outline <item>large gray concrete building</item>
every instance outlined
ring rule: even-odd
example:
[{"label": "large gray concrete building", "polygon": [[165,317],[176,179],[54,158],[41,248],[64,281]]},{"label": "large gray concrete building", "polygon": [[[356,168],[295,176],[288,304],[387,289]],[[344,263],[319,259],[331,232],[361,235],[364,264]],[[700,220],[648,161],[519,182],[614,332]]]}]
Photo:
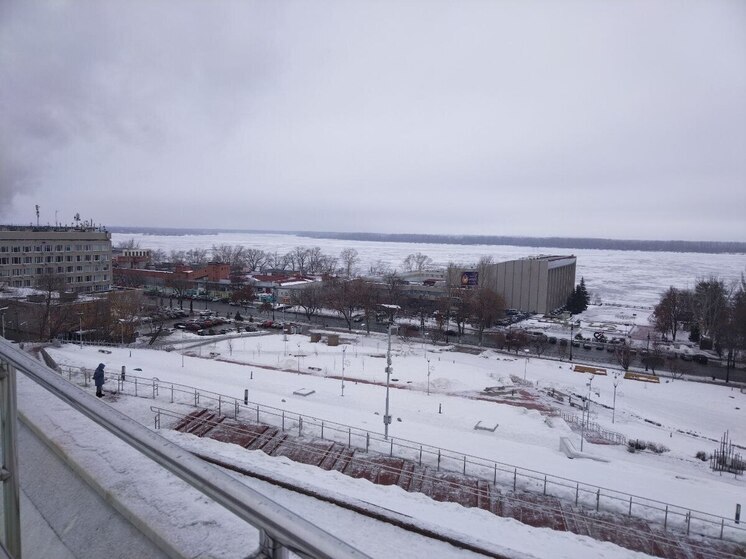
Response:
[{"label": "large gray concrete building", "polygon": [[71,227],[43,226],[39,227],[25,226],[8,226],[0,225],[0,285],[5,284],[12,287],[29,288],[36,287],[38,279],[43,276],[59,276],[65,291],[80,293],[109,291],[112,282],[111,260],[112,250],[110,233],[103,228],[84,226]]},{"label": "large gray concrete building", "polygon": [[547,313],[564,305],[575,286],[576,257],[551,255],[530,257],[488,265],[480,273],[479,284],[490,288],[504,297],[507,308],[534,313]]}]

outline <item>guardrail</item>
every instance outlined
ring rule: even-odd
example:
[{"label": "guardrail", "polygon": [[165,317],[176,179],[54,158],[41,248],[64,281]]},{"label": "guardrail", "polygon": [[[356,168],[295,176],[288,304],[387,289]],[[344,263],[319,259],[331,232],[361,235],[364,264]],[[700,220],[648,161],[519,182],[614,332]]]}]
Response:
[{"label": "guardrail", "polygon": [[[220,414],[271,425],[286,431],[297,431],[299,436],[312,436],[339,442],[362,450],[407,459],[442,470],[468,474],[508,488],[554,496],[590,510],[621,513],[661,525],[664,529],[741,542],[746,541],[746,526],[724,517],[653,499],[505,463],[401,438],[385,438],[382,434],[331,421],[278,408],[186,385],[127,374],[123,377],[115,374],[118,392],[151,399],[166,398],[172,403],[188,404],[197,407],[212,407]],[[71,380],[79,374],[85,383],[90,382],[90,371],[75,367],[61,367],[62,372]]]},{"label": "guardrail", "polygon": [[218,469],[184,453],[182,449],[154,433],[147,428],[90,395],[82,392],[59,375],[0,337],[0,365],[14,378],[17,370],[75,409],[172,473],[177,476],[212,500],[228,509],[260,532],[260,548],[254,555],[275,559],[288,558],[288,551],[302,557],[317,558],[360,558],[366,555]]}]

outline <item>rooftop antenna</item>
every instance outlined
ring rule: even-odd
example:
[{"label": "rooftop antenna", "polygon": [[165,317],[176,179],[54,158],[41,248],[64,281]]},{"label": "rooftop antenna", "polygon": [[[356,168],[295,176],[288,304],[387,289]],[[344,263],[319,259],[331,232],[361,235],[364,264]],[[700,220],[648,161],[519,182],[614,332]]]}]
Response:
[{"label": "rooftop antenna", "polygon": [[37,222],[37,227],[39,227],[39,213],[40,207],[37,203],[35,206],[35,207]]}]

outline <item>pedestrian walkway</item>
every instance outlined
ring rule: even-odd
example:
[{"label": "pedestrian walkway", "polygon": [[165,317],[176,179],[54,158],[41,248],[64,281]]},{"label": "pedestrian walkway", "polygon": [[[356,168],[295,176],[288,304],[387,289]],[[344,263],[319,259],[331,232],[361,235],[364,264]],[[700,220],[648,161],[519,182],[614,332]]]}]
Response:
[{"label": "pedestrian walkway", "polygon": [[689,538],[684,534],[650,527],[645,521],[623,515],[590,511],[566,503],[553,496],[517,491],[466,475],[438,470],[430,466],[392,456],[370,453],[332,441],[295,436],[269,425],[235,420],[201,408],[185,416],[173,426],[175,430],[239,445],[250,450],[261,450],[271,456],[284,456],[294,461],[340,472],[355,478],[362,478],[381,485],[397,485],[406,491],[422,493],[438,501],[458,503],[466,507],[479,507],[501,517],[512,518],[529,525],[571,532],[614,543],[625,548],[668,559],[714,559],[719,557],[746,556],[746,547],[722,540]]}]

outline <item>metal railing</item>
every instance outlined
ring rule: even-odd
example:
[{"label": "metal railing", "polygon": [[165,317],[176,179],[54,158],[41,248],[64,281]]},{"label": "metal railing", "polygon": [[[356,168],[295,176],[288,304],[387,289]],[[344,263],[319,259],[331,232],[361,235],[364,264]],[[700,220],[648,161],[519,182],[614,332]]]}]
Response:
[{"label": "metal railing", "polygon": [[[662,532],[658,533],[648,530],[641,530],[636,525],[628,526],[623,525],[625,513],[614,518],[604,515],[589,516],[588,511],[578,511],[560,506],[549,500],[543,503],[523,498],[523,493],[514,490],[512,494],[502,493],[495,497],[502,502],[502,507],[517,507],[517,520],[522,521],[523,512],[527,511],[535,522],[534,513],[560,516],[582,526],[590,522],[606,534],[605,539],[614,542],[613,533],[623,540],[630,535],[647,544],[652,555],[659,551],[656,544],[677,545],[681,542],[675,533],[669,532],[664,524]],[[164,417],[185,428],[193,424],[199,436],[218,426],[222,434],[229,432],[242,437],[248,436],[263,444],[269,443],[276,434],[258,433],[239,424],[226,426],[221,418],[180,413],[151,405],[150,410],[154,413],[154,428],[160,429]],[[357,472],[362,467],[368,467],[377,472],[375,483],[381,474],[389,474],[387,483],[393,483],[394,476],[403,475],[402,467],[388,465],[380,461],[380,455],[367,453],[360,457],[357,453],[350,457],[348,466]],[[312,457],[320,464],[328,457],[331,449],[317,446],[312,439],[301,438],[300,433],[297,438],[282,438],[280,455],[300,450],[305,458]],[[476,507],[493,495],[489,488],[477,485],[467,478],[462,481],[452,476],[447,479],[448,487],[458,487],[460,497],[469,496]],[[422,488],[445,482],[441,478],[422,469],[403,474],[410,477],[410,485],[416,484]],[[725,552],[715,551],[710,546],[689,542],[690,547],[712,557],[739,557]],[[326,464],[335,470],[335,465]]]},{"label": "metal railing", "polygon": [[[403,458],[441,470],[467,474],[518,491],[525,491],[554,496],[589,510],[614,512],[656,523],[665,529],[741,542],[746,541],[746,526],[731,519],[686,507],[505,463],[401,438],[391,437],[351,426],[202,389],[191,386],[127,374],[123,377],[116,375],[117,391],[151,399],[167,398],[170,402],[215,409],[220,414],[275,426],[284,431],[297,432],[299,436],[315,437],[332,440],[365,451]],[[62,366],[62,373],[71,381],[74,375],[80,375],[85,383],[90,382],[90,369]]]},{"label": "metal railing", "polygon": [[[260,545],[253,555],[275,559],[286,558],[290,552],[302,557],[325,558],[360,558],[366,555],[215,467],[184,453],[182,449],[91,395],[84,393],[44,365],[0,337],[0,362],[10,375],[20,372],[78,411],[169,471],[258,530],[260,535]],[[20,551],[12,555],[20,557]],[[20,534],[20,524],[16,531]]]}]

